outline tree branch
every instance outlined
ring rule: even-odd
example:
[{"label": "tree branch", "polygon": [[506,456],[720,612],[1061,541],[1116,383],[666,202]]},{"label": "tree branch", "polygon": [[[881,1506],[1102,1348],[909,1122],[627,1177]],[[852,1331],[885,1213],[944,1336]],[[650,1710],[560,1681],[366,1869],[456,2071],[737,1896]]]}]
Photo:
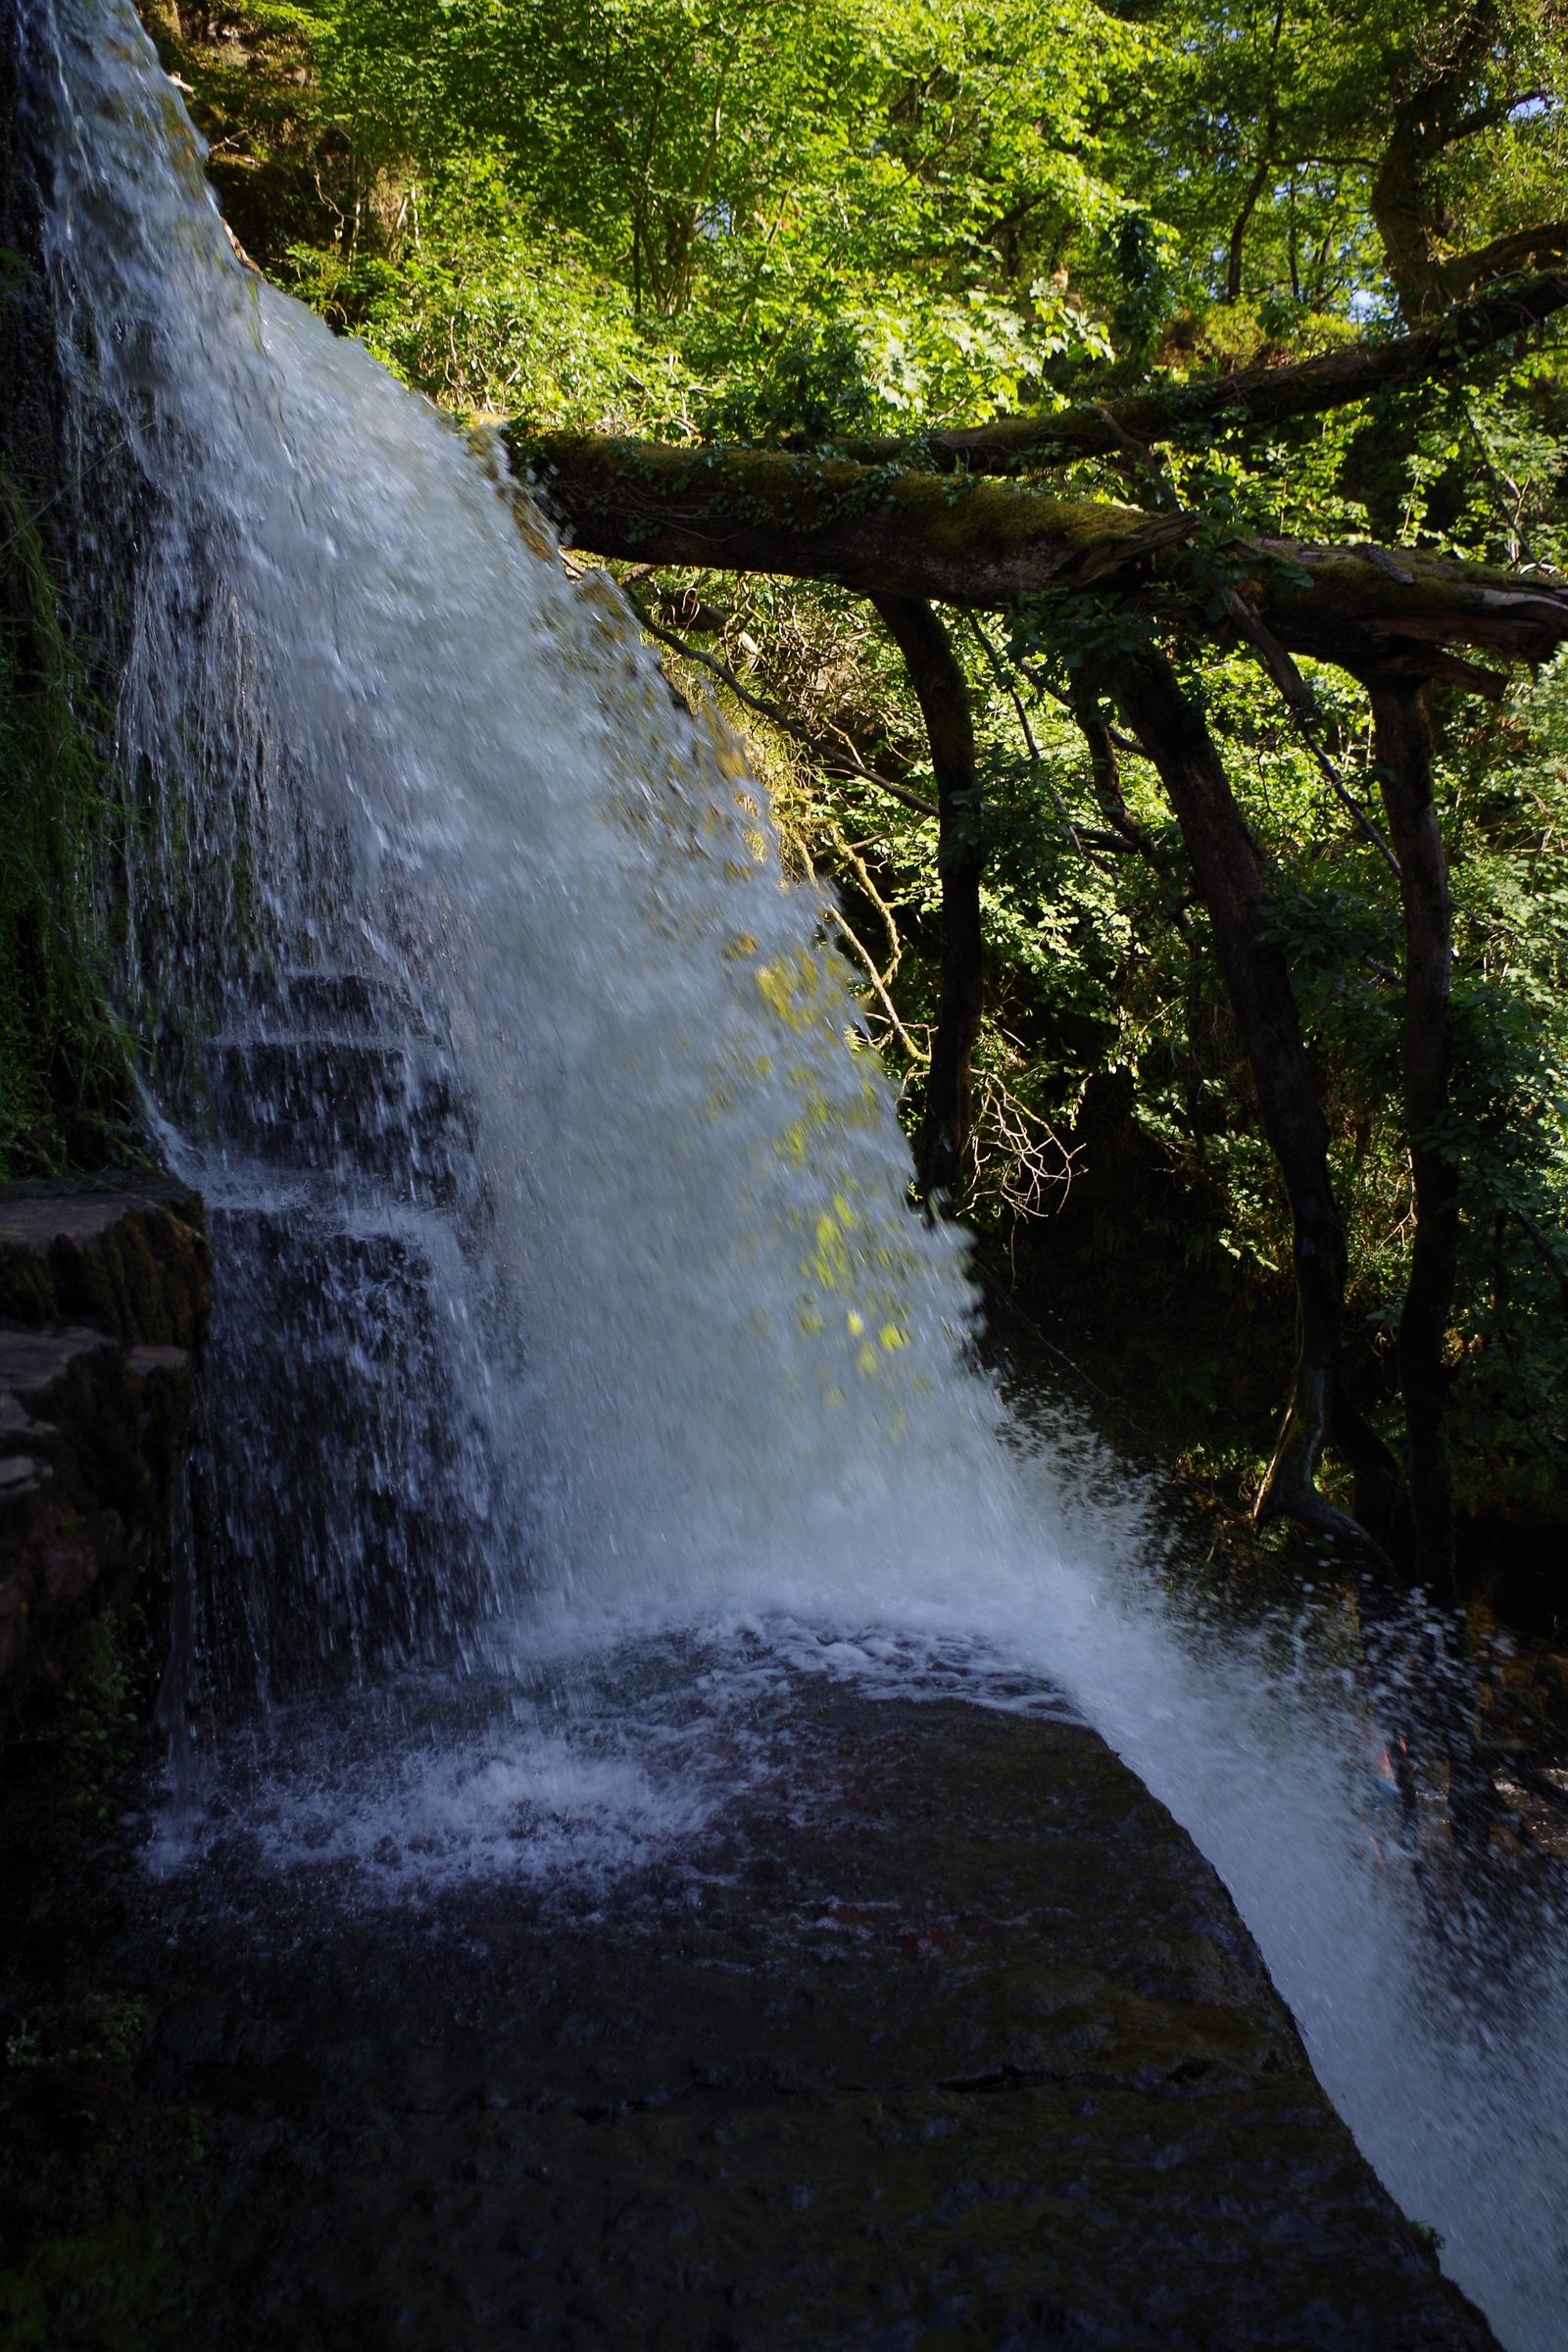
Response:
[{"label": "tree branch", "polygon": [[1244,637],[1251,643],[1288,707],[1296,726],[1319,769],[1365,838],[1376,848],[1397,879],[1399,864],[1382,832],[1348,789],[1317,738],[1318,713],[1314,700],[1294,661],[1242,597],[1231,590],[1223,593],[1224,608]]},{"label": "tree branch", "polygon": [[1478,354],[1568,308],[1568,270],[1552,270],[1460,302],[1469,289],[1530,261],[1561,260],[1568,251],[1568,224],[1514,232],[1444,269],[1453,274],[1449,298],[1458,306],[1411,334],[1332,351],[1286,368],[1259,367],[1139,393],[1112,404],[1076,406],[1053,415],[1002,418],[991,424],[933,434],[914,444],[891,438],[841,443],[842,453],[869,464],[903,460],[935,469],[1005,474],[1109,453],[1117,446],[1116,425],[1148,442],[1230,421],[1269,427],[1363,400],[1378,392],[1451,373]]},{"label": "tree branch", "polygon": [[1078,855],[1085,856],[1085,841],[1060,796],[1044,770],[1040,753],[1022,700],[977,616],[971,612],[968,617],[971,629],[999,685],[1010,700],[1019,722],[1031,765],[1046,783],[1046,788]]},{"label": "tree branch", "polygon": [[828,919],[836,925],[848,945],[866,971],[872,988],[880,1002],[893,1030],[911,1061],[917,1064],[928,1064],[931,1056],[915,1045],[903,1025],[883,978],[867,949],[840,910],[829,903],[825,908]]},{"label": "tree branch", "polygon": [[1440,290],[1446,300],[1457,303],[1476,285],[1528,266],[1539,270],[1544,262],[1561,262],[1568,254],[1568,223],[1559,221],[1508,232],[1473,252],[1441,263],[1437,273]]}]

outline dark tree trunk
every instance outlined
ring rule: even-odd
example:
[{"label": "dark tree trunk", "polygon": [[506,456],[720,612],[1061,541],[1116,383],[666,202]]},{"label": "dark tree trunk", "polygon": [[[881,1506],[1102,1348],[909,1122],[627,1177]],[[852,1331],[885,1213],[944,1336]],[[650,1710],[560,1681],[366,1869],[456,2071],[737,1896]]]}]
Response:
[{"label": "dark tree trunk", "polygon": [[1446,1438],[1448,1376],[1444,1354],[1455,1285],[1458,1237],[1458,1170],[1441,1149],[1441,1130],[1448,1104],[1452,931],[1447,870],[1433,794],[1431,736],[1422,689],[1406,677],[1370,680],[1384,804],[1399,863],[1405,934],[1402,1061],[1404,1113],[1414,1179],[1416,1221],[1410,1275],[1398,1332],[1398,1356],[1406,1421],[1410,1497],[1418,1575],[1451,1595],[1454,1570],[1451,1474]]},{"label": "dark tree trunk", "polygon": [[971,1118],[971,1056],[983,1007],[983,945],[979,889],[985,855],[973,727],[967,683],[944,624],[928,603],[918,599],[879,596],[871,600],[902,654],[924,719],[931,752],[939,805],[939,852],[943,919],[942,986],[938,1025],[933,1042],[919,1158],[920,1186],[927,1197],[955,1198],[960,1187]]},{"label": "dark tree trunk", "polygon": [[[1168,882],[1171,863],[1133,815],[1122,789],[1115,736],[1102,715],[1098,698],[1082,677],[1073,698],[1073,713],[1089,754],[1091,782],[1101,812],[1127,849],[1144,857]],[[1187,900],[1176,897],[1170,908],[1171,918],[1189,954],[1186,991],[1187,1052],[1184,1089],[1189,1128],[1200,1162],[1207,1156],[1203,1115],[1203,1076],[1200,1035],[1201,1013],[1201,961],[1199,940]]]},{"label": "dark tree trunk", "polygon": [[[1232,229],[1228,247],[1226,300],[1233,305],[1240,301],[1243,287],[1245,239],[1256,207],[1274,168],[1273,150],[1278,137],[1278,110],[1271,102],[1264,147]],[[1276,56],[1283,21],[1283,6],[1276,14],[1274,48]]]},{"label": "dark tree trunk", "polygon": [[1413,57],[1414,71],[1401,77],[1388,136],[1370,185],[1370,209],[1384,244],[1386,266],[1407,310],[1419,316],[1441,303],[1443,278],[1441,256],[1450,225],[1435,166],[1468,128],[1497,119],[1491,108],[1473,106],[1486,64],[1501,31],[1497,0],[1461,0],[1447,12],[1444,37]]},{"label": "dark tree trunk", "polygon": [[1240,301],[1243,286],[1245,239],[1247,231],[1273,166],[1270,156],[1265,152],[1248,188],[1230,236],[1227,261],[1226,301],[1234,305]]},{"label": "dark tree trunk", "polygon": [[1446,36],[1428,48],[1426,69],[1404,83],[1370,188],[1370,209],[1384,245],[1385,263],[1408,316],[1429,318],[1479,285],[1568,253],[1568,223],[1559,220],[1505,232],[1483,247],[1455,254],[1448,249],[1452,228],[1439,168],[1465,140],[1501,126],[1524,92],[1486,88],[1489,69],[1496,63],[1505,21],[1494,0],[1462,0],[1444,11]]},{"label": "dark tree trunk", "polygon": [[1274,166],[1274,153],[1279,137],[1278,61],[1285,15],[1285,0],[1277,2],[1269,55],[1269,98],[1266,113],[1265,136],[1253,176],[1250,182],[1229,240],[1226,300],[1232,304],[1239,302],[1242,293],[1245,238],[1252,217]]},{"label": "dark tree trunk", "polygon": [[[1164,657],[1151,651],[1124,663],[1114,679],[1115,692],[1137,735],[1154,760],[1183,833],[1197,883],[1209,910],[1219,960],[1256,1087],[1264,1130],[1284,1177],[1292,1209],[1299,1349],[1290,1405],[1257,1505],[1260,1520],[1286,1514],[1337,1540],[1352,1558],[1386,1566],[1381,1546],[1392,1517],[1395,1465],[1341,1392],[1340,1345],[1347,1259],[1346,1237],[1328,1167],[1328,1128],[1319,1105],[1284,956],[1260,937],[1266,900],[1258,856],[1202,715],[1183,694]],[[1315,1470],[1326,1439],[1347,1458],[1355,1477],[1355,1519],[1335,1508],[1315,1488]]]}]

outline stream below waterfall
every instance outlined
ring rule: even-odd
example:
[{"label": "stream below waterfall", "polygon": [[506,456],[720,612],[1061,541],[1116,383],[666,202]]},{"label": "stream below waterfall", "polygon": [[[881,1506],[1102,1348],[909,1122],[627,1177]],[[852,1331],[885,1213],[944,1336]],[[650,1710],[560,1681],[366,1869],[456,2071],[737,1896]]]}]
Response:
[{"label": "stream below waterfall", "polygon": [[[961,1237],[909,1216],[903,1137],[808,891],[782,887],[762,796],[721,729],[677,712],[606,576],[568,579],[528,484],[233,258],[201,175],[201,148],[126,0],[23,0],[30,135],[52,164],[45,235],[75,460],[97,535],[83,554],[82,613],[103,597],[94,563],[123,573],[119,756],[134,813],[122,1004],[151,1046],[147,1108],[170,1165],[209,1202],[215,1307],[189,1565],[162,1704],[174,1783],[136,1832],[153,1938],[240,1942],[283,1972],[337,1934],[351,1974],[382,1940],[455,2016],[481,2011],[468,1947],[499,1948],[500,1888],[592,1924],[620,1900],[700,1911],[735,1806],[771,1801],[831,1702],[836,1755],[959,1701],[1038,1741],[1089,1724],[1191,1835],[1229,1889],[1359,2147],[1512,2352],[1568,2346],[1568,1985],[1562,1855],[1544,1838],[1494,1839],[1463,1802],[1463,1679],[1451,1629],[1419,1607],[1368,1628],[1335,1588],[1250,1629],[1185,1606],[1143,1490],[1054,1412],[1009,1409],[976,1360]],[[798,1831],[832,1776],[802,1784]],[[381,2111],[371,2073],[343,2097]]]}]

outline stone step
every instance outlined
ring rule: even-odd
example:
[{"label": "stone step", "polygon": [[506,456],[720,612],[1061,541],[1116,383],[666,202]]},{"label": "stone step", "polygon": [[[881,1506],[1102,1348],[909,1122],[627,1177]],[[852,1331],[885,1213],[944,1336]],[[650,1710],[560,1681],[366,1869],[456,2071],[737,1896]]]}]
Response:
[{"label": "stone step", "polygon": [[432,1054],[417,1053],[401,1039],[261,1038],[216,1043],[201,1049],[198,1057],[223,1145],[270,1164],[369,1179],[400,1197],[445,1206],[456,1197],[464,1164],[472,1148],[472,1123],[449,1068]]}]

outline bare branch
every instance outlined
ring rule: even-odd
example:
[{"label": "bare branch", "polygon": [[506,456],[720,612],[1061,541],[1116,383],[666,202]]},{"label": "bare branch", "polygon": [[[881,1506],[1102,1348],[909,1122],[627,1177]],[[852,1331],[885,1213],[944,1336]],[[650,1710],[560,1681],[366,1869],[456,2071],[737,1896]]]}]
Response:
[{"label": "bare branch", "polygon": [[1232,589],[1223,593],[1224,608],[1242,634],[1256,649],[1267,672],[1279,690],[1307,748],[1332,790],[1350,814],[1363,836],[1376,847],[1397,879],[1400,871],[1398,861],[1379,828],[1348,789],[1317,738],[1317,708],[1301,674],[1286,649],[1274,638],[1248,603]]},{"label": "bare branch", "polygon": [[834,923],[863,967],[895,1032],[909,1057],[916,1064],[927,1065],[931,1054],[915,1046],[903,1024],[873,958],[839,908],[827,902],[825,908],[827,918]]},{"label": "bare branch", "polygon": [[935,818],[939,812],[936,804],[910,787],[893,781],[866,767],[858,759],[847,760],[774,705],[749,692],[729,666],[655,620],[633,596],[627,595],[641,626],[691,661],[703,664],[719,677],[744,705],[799,741],[824,769],[844,777],[872,785],[922,814]]},{"label": "bare branch", "polygon": [[1021,1100],[993,1068],[979,1073],[974,1126],[971,1138],[971,1198],[989,1195],[1018,1217],[1038,1217],[1045,1214],[1049,1194],[1059,1192],[1063,1205],[1084,1147],[1064,1144],[1048,1121]]}]

